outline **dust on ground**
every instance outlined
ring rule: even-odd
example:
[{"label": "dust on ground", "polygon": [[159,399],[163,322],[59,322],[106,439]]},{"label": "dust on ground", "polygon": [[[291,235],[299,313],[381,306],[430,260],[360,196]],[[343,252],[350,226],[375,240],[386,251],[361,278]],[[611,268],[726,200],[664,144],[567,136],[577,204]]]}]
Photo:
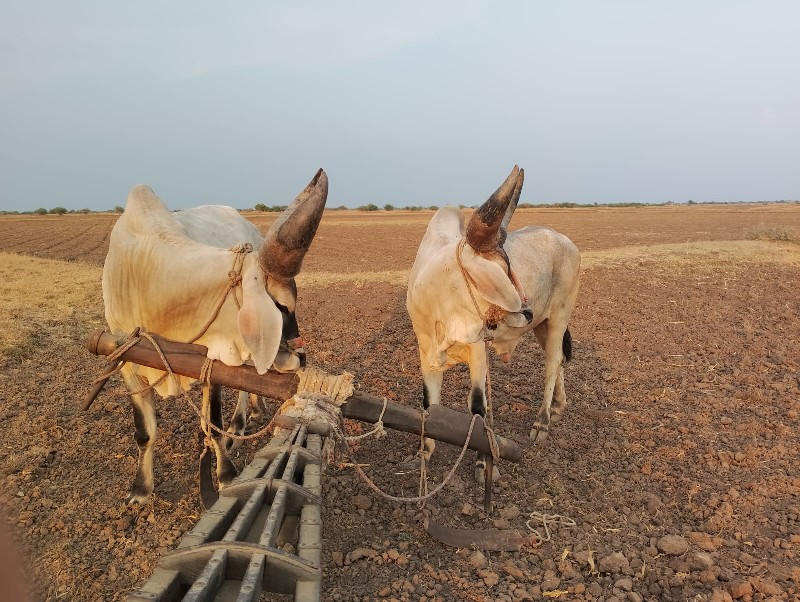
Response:
[{"label": "dust on ground", "polygon": [[[614,210],[546,210],[540,217],[580,243],[585,258],[578,304],[571,325],[576,353],[565,374],[569,408],[546,442],[533,446],[527,439],[542,392],[542,354],[532,339],[523,341],[507,367],[494,358],[491,365],[497,431],[522,443],[526,454],[519,465],[502,463],[494,515],[486,517],[468,462],[429,507],[434,518],[448,526],[513,527],[525,532],[528,515],[534,511],[570,516],[576,527],[554,527],[552,541],[515,553],[482,553],[446,548],[423,533],[419,508],[376,499],[353,473],[328,469],[325,480],[324,599],[473,600],[792,600],[800,597],[800,473],[798,303],[800,268],[796,243],[747,240],[758,224],[791,225],[800,218],[800,207],[777,206],[779,213],[722,207]],[[28,573],[35,600],[121,600],[148,577],[160,555],[170,550],[201,513],[195,480],[199,444],[194,413],[174,400],[158,402],[159,438],[156,450],[156,490],[152,503],[127,508],[122,503],[135,471],[136,451],[127,399],[112,395],[115,381],[86,414],[76,407],[103,362],[82,349],[88,332],[103,325],[99,261],[114,216],[91,229],[71,230],[71,238],[28,237],[17,255],[0,254],[4,318],[0,323],[0,421],[0,503],[32,568]],[[414,214],[378,220],[338,227],[324,221],[301,278],[299,316],[312,363],[330,371],[350,369],[363,390],[416,406],[422,389],[414,338],[405,309],[403,279],[427,219]],[[413,436],[391,432],[387,440],[363,442],[355,452],[377,482],[395,494],[416,492],[416,476],[396,468],[418,445]],[[468,369],[459,366],[445,374],[443,404],[466,411]],[[459,450],[439,444],[429,471],[435,484],[449,469]],[[241,468],[257,447],[249,443],[235,460]],[[30,258],[58,251],[73,262]],[[74,216],[52,217],[63,225]]]}]

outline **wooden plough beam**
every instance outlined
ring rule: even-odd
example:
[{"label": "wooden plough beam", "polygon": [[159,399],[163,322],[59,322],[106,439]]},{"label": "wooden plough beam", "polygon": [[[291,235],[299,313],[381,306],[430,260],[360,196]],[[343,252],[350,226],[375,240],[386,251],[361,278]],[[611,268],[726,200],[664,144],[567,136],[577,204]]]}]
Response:
[{"label": "wooden plough beam", "polygon": [[263,592],[292,594],[297,601],[319,601],[321,591],[321,554],[322,544],[321,475],[324,462],[322,455],[323,437],[308,431],[305,425],[296,425],[292,430],[277,434],[263,447],[230,485],[222,490],[216,503],[202,514],[194,528],[184,534],[177,548],[160,559],[153,574],[141,588],[129,595],[128,602],[178,601],[257,602]]},{"label": "wooden plough beam", "polygon": [[[213,383],[283,401],[290,398],[297,392],[299,377],[295,374],[282,374],[272,371],[259,375],[253,366],[243,365],[235,368],[216,361],[210,378]],[[425,434],[430,438],[457,446],[463,446],[472,419],[470,415],[437,405],[431,407],[425,423]],[[200,345],[174,342],[151,333],[166,357],[174,373],[199,380],[202,367],[206,359],[207,347]],[[356,390],[341,407],[343,417],[371,423],[377,422],[385,405],[383,400]],[[386,427],[420,435],[421,425],[420,411],[404,405],[387,401],[382,421]],[[164,369],[163,363],[156,350],[148,340],[142,339],[120,356],[122,360],[158,369]],[[96,355],[109,355],[117,350],[120,344],[115,336],[102,330],[96,330],[90,336],[86,344],[89,351]],[[501,458],[518,463],[522,456],[522,448],[513,441],[496,435]],[[478,420],[468,443],[468,448],[487,454],[491,453],[488,437]],[[83,405],[86,409],[102,387],[95,387]]]}]

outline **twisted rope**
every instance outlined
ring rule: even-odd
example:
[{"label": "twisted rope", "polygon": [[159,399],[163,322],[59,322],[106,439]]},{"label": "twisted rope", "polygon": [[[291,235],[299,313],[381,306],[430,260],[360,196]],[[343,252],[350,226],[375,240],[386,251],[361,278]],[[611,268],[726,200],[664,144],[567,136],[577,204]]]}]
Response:
[{"label": "twisted rope", "polygon": [[482,333],[486,339],[489,335],[486,325],[486,316],[480,309],[479,305],[473,291],[474,282],[463,264],[462,257],[464,247],[466,243],[466,238],[462,238],[459,242],[456,248],[456,259],[463,278],[465,282],[476,313],[483,323]]},{"label": "twisted rope", "polygon": [[[187,342],[194,343],[207,332],[208,329],[218,316],[220,311],[230,292],[240,285],[242,280],[241,273],[246,255],[253,251],[252,243],[241,243],[234,246],[228,250],[235,254],[232,267],[228,274],[228,284],[219,299],[211,316],[197,334]],[[241,305],[234,291],[233,297],[238,310],[241,309]]]},{"label": "twisted rope", "polygon": [[[157,341],[147,332],[138,327],[126,338],[124,343],[108,356],[111,361],[118,358],[142,339],[149,341],[158,355],[164,367],[164,374],[154,382],[136,391],[122,391],[117,395],[125,396],[138,395],[152,390],[167,378],[171,376],[176,386],[181,392],[180,397],[186,401],[200,419],[203,431],[207,436],[206,428],[223,436],[236,440],[249,440],[263,436],[272,426],[272,421],[254,433],[243,435],[225,431],[214,425],[204,408],[198,408],[186,391],[182,390],[178,377],[173,371],[166,357]],[[206,384],[210,384],[211,374],[214,360],[207,357],[201,369],[200,379],[204,384],[204,404]],[[126,362],[121,360],[112,374],[119,371]],[[98,382],[109,375],[104,374],[93,382]]]},{"label": "twisted rope", "polygon": [[[551,533],[548,525],[554,525],[572,527],[576,527],[576,521],[566,516],[558,514],[548,514],[535,511],[528,516],[532,517],[526,521],[526,525],[539,541],[541,543],[551,541]],[[534,520],[539,521],[545,529],[545,535],[544,538],[538,530],[530,524]]]},{"label": "twisted rope", "polygon": [[359,435],[345,437],[347,441],[355,441],[362,440],[374,435],[379,439],[387,434],[385,428],[384,429],[383,417],[387,407],[388,401],[386,397],[383,397],[383,406],[378,421],[374,425],[373,429],[366,433]]}]

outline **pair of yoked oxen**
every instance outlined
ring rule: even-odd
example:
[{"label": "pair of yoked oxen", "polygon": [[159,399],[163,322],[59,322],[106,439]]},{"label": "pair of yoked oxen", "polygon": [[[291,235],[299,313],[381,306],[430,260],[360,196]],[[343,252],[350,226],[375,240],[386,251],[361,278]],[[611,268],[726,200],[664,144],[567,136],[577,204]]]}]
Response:
[{"label": "pair of yoked oxen", "polygon": [[[138,326],[173,340],[189,341],[217,309],[218,315],[195,342],[208,347],[208,357],[235,366],[250,361],[261,375],[271,368],[282,372],[295,371],[305,365],[305,351],[295,315],[297,289],[294,281],[322,217],[328,190],[327,174],[320,169],[309,184],[273,223],[265,236],[234,208],[212,205],[171,212],[148,186],[137,186],[130,192],[125,210],[112,231],[102,282],[107,323],[114,333],[127,334]],[[435,213],[422,240],[408,280],[407,307],[418,342],[423,386],[422,403],[425,408],[440,401],[443,371],[460,362],[470,366],[469,410],[482,415],[486,412],[486,340],[506,363],[522,336],[531,329],[545,351],[544,396],[530,435],[535,440],[546,438],[551,422],[560,417],[566,406],[563,363],[571,357],[571,337],[567,327],[578,290],[580,253],[568,238],[548,228],[530,227],[507,231],[522,190],[524,171],[515,166],[505,182],[474,212],[465,229],[460,209],[446,206]],[[153,448],[157,432],[153,390],[166,397],[190,388],[192,378],[161,379],[163,371],[128,363],[121,372],[132,399],[139,464],[128,502],[142,502],[153,492]],[[214,436],[218,480],[223,486],[237,474],[226,452],[232,440]],[[248,396],[242,392],[229,430],[238,434],[244,433]],[[220,386],[211,386],[211,420],[221,429],[222,421]],[[236,256],[241,284],[218,306]],[[475,466],[476,478],[483,479],[486,461],[479,456]],[[254,252],[234,254],[249,242]],[[433,453],[434,441],[426,440],[426,455]]]}]

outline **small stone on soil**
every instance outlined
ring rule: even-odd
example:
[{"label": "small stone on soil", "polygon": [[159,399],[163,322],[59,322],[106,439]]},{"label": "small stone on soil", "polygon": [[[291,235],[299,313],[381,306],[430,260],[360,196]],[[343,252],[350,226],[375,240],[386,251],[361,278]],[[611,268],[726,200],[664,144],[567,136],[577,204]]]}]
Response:
[{"label": "small stone on soil", "polygon": [[361,510],[365,510],[369,509],[372,505],[372,498],[368,496],[364,495],[357,495],[353,497],[353,503],[357,509]]},{"label": "small stone on soil", "polygon": [[486,556],[479,550],[472,553],[469,558],[469,562],[472,567],[476,569],[483,569],[488,566],[488,562]]},{"label": "small stone on soil", "polygon": [[680,555],[685,553],[689,548],[688,542],[682,537],[678,535],[667,535],[658,540],[657,546],[660,551],[666,554],[673,555]]},{"label": "small stone on soil", "polygon": [[601,572],[606,572],[611,573],[623,571],[629,567],[629,562],[623,554],[619,552],[615,552],[602,558],[601,558],[598,564],[598,570]]}]

